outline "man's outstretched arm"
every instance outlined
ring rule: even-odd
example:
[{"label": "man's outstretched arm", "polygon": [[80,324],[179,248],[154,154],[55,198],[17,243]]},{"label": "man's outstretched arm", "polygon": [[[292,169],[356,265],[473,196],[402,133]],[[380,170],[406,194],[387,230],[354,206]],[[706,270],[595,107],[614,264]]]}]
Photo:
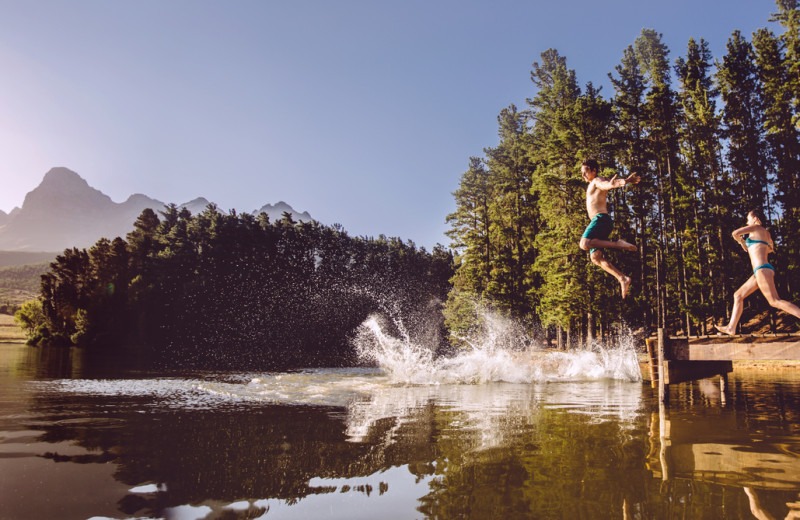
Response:
[{"label": "man's outstretched arm", "polygon": [[637,173],[632,173],[629,177],[621,179],[616,175],[610,179],[606,179],[598,177],[593,181],[596,187],[602,190],[607,191],[614,188],[618,188],[626,186],[628,184],[637,184],[640,180]]}]

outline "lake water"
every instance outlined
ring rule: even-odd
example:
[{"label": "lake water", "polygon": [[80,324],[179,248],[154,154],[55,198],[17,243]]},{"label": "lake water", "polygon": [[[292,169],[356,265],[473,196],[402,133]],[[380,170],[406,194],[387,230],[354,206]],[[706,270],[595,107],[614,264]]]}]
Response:
[{"label": "lake water", "polygon": [[632,349],[571,353],[514,354],[502,349],[476,349],[448,361],[437,360],[422,352],[395,347],[385,337],[371,355],[378,368],[322,369],[284,373],[146,372],[110,364],[88,363],[77,350],[31,348],[17,344],[0,344],[0,519],[172,518],[185,519],[359,519],[470,518],[641,519],[798,518],[800,514],[800,373],[796,370],[734,372],[723,404],[716,384],[706,381],[674,387],[669,410],[661,409],[649,384],[641,381]]}]

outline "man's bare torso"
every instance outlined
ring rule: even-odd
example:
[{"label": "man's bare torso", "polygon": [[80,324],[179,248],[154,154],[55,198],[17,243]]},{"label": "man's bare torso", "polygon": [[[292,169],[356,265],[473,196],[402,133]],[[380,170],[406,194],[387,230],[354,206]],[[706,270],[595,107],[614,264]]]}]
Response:
[{"label": "man's bare torso", "polygon": [[606,181],[609,179],[602,177],[595,177],[588,185],[587,189],[586,204],[588,215],[590,219],[600,213],[608,213],[607,208],[607,199],[608,191],[600,189],[596,184],[597,181]]}]

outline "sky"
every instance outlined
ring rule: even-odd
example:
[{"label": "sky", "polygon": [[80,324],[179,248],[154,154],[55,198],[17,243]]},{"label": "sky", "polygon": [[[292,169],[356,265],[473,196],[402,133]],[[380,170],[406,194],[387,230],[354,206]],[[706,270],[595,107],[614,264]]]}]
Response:
[{"label": "sky", "polygon": [[739,29],[748,39],[761,26],[782,32],[769,18],[776,9],[774,0],[573,0],[568,2],[489,0],[0,0],[0,210],[11,212],[54,166],[68,167],[118,203],[137,192],[176,205],[203,196],[227,211],[249,212],[282,200],[324,224],[340,223],[352,236],[397,236],[430,249],[438,243],[448,246],[446,216],[455,210],[453,194],[472,156],[484,157],[484,148],[497,146],[497,115],[511,103],[523,110],[536,91],[530,79],[532,65],[548,47],[558,50],[583,86],[591,81],[607,99],[614,96],[608,76],[645,27],[662,33],[673,61],[685,53],[689,38],[706,39],[715,58],[721,60],[730,34]]}]

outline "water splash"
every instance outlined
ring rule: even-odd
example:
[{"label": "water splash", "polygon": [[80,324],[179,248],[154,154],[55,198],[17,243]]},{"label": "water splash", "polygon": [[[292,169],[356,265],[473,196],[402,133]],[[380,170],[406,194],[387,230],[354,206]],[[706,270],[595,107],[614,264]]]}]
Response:
[{"label": "water splash", "polygon": [[423,345],[412,341],[401,325],[395,328],[401,332],[396,335],[390,334],[387,319],[377,315],[371,316],[360,326],[353,343],[361,359],[377,364],[395,383],[418,384],[472,384],[500,381],[516,383],[610,379],[630,381],[641,381],[641,375],[632,338],[626,338],[616,346],[610,347],[595,343],[590,349],[566,352],[553,351],[536,348],[535,342],[525,334],[519,324],[493,313],[485,313],[481,332],[469,338],[458,338],[468,346],[453,356],[435,357],[436,345]]}]

